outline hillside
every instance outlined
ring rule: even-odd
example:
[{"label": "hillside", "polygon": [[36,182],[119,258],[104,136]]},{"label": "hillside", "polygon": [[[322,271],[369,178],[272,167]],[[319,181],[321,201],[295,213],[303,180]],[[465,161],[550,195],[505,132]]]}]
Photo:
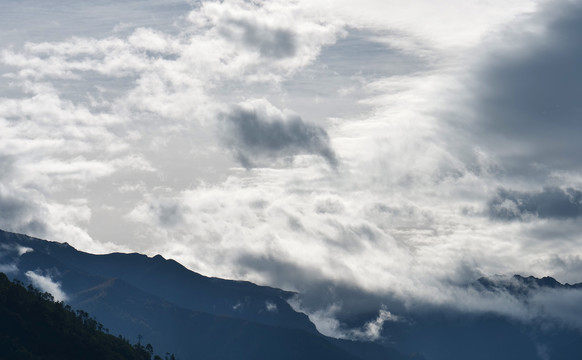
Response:
[{"label": "hillside", "polygon": [[[12,283],[4,273],[0,273],[0,359],[41,359],[45,360],[58,359],[90,359],[148,360],[152,359],[153,351],[152,346],[131,345],[127,340],[105,333],[103,326],[92,318],[84,311],[73,312],[71,307],[60,302],[54,302],[52,296],[47,293],[42,293],[31,286],[25,288],[21,283]],[[162,359],[158,355],[154,359]]]},{"label": "hillside", "polygon": [[[384,322],[381,335],[386,341],[373,343],[328,338],[319,333],[306,315],[295,311],[287,302],[292,292],[242,281],[235,281],[207,277],[189,270],[175,261],[158,256],[150,257],[138,253],[95,255],[79,251],[67,244],[42,240],[0,230],[0,267],[9,271],[8,276],[28,284],[36,277],[55,287],[74,309],[82,309],[101,322],[115,335],[120,334],[136,343],[140,334],[161,354],[172,352],[180,359],[265,360],[323,359],[346,360],[388,360],[423,359],[430,360],[481,359],[485,360],[546,359],[577,360],[582,355],[582,333],[577,325],[579,311],[565,309],[563,318],[551,317],[552,303],[542,302],[549,295],[576,300],[581,295],[582,284],[562,284],[550,277],[498,276],[477,279],[463,286],[465,291],[485,300],[499,300],[530,312],[528,317],[519,317],[492,308],[484,311],[459,310],[448,306],[429,305],[403,310],[397,314],[401,320]],[[362,323],[355,314],[353,318],[341,319],[352,324]],[[372,312],[364,320],[375,317]]]},{"label": "hillside", "polygon": [[357,347],[347,347],[318,333],[307,316],[292,309],[286,301],[293,293],[246,282],[209,278],[191,271],[174,261],[158,256],[152,258],[139,254],[121,254],[95,255],[81,252],[66,244],[37,239],[0,230],[0,245],[4,250],[2,265],[17,269],[10,276],[29,283],[31,272],[59,286],[71,306],[89,312],[108,327],[113,334],[121,334],[135,342],[140,334],[162,353],[171,352],[181,359],[290,359],[324,359],[366,360],[366,349],[373,346],[373,351],[385,354],[386,360],[398,360],[407,358],[397,351],[364,343]]}]

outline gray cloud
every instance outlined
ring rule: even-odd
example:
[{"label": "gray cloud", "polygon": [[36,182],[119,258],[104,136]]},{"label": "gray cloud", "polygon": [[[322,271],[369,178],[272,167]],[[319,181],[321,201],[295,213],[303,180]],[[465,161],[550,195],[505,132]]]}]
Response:
[{"label": "gray cloud", "polygon": [[266,102],[261,102],[252,107],[244,106],[235,106],[224,117],[222,132],[221,136],[224,142],[233,152],[242,165],[248,168],[256,166],[264,160],[275,160],[302,154],[312,154],[321,156],[333,167],[338,166],[338,161],[329,141],[329,137],[326,131],[321,127],[304,122],[299,116],[278,111]]},{"label": "gray cloud", "polygon": [[13,171],[14,167],[14,159],[12,156],[8,156],[3,154],[0,154],[0,179],[5,178]]},{"label": "gray cloud", "polygon": [[5,221],[13,221],[22,217],[26,215],[31,210],[27,203],[9,195],[2,192],[0,192],[0,217]]},{"label": "gray cloud", "polygon": [[171,198],[163,198],[159,199],[149,199],[135,208],[132,212],[128,214],[129,219],[150,223],[165,229],[172,228],[178,226],[183,225],[184,221],[184,215],[188,213],[187,208],[178,200]]},{"label": "gray cloud", "polygon": [[183,221],[183,216],[185,209],[177,202],[170,200],[163,200],[161,201],[149,203],[148,210],[160,226],[165,227],[172,227],[181,224]]},{"label": "gray cloud", "polygon": [[578,190],[569,188],[565,190],[553,187],[548,187],[539,192],[526,192],[502,189],[499,189],[496,196],[488,202],[488,210],[491,217],[496,219],[511,220],[522,220],[532,216],[536,216],[540,218],[565,219],[570,218],[575,218],[582,215],[582,192]]},{"label": "gray cloud", "polygon": [[173,225],[181,221],[182,217],[182,213],[180,208],[176,205],[161,205],[158,210],[160,223],[167,226]]},{"label": "gray cloud", "polygon": [[582,290],[578,289],[560,289],[558,290],[551,290],[541,291],[535,294],[531,299],[532,303],[541,305],[544,313],[561,320],[567,325],[573,325],[579,329],[582,328],[582,314],[580,311],[580,304],[582,300]]},{"label": "gray cloud", "polygon": [[229,26],[222,26],[220,29],[221,34],[229,39],[243,42],[248,47],[257,50],[263,56],[273,58],[287,58],[296,55],[296,42],[295,35],[290,31],[284,29],[270,28],[257,24],[248,20],[240,19],[231,19],[225,23]]},{"label": "gray cloud", "polygon": [[14,194],[8,189],[4,187],[0,184],[0,228],[41,236],[46,234],[46,225],[44,221],[40,220],[38,205],[26,194]]},{"label": "gray cloud", "polygon": [[256,255],[247,253],[238,255],[236,262],[245,268],[262,273],[272,282],[279,284],[283,288],[299,291],[289,302],[296,310],[307,313],[318,329],[329,336],[353,339],[377,340],[381,336],[382,324],[387,320],[395,320],[398,316],[394,316],[387,311],[402,313],[405,307],[402,301],[387,293],[380,294],[366,291],[354,284],[350,284],[340,281],[329,279],[318,268],[306,268],[300,265],[272,255]]},{"label": "gray cloud", "polygon": [[[582,108],[579,96],[582,92],[582,73],[579,69],[582,56],[582,44],[579,40],[582,33],[582,4],[569,1],[556,3],[551,1],[538,13],[517,27],[511,27],[503,39],[506,46],[491,53],[484,68],[478,72],[475,90],[476,100],[475,109],[478,117],[477,142],[483,143],[510,167],[518,168],[531,165],[543,165],[553,168],[567,169],[581,165],[580,152],[582,148],[579,135],[582,130]],[[522,30],[534,27],[539,30],[532,33]]]}]

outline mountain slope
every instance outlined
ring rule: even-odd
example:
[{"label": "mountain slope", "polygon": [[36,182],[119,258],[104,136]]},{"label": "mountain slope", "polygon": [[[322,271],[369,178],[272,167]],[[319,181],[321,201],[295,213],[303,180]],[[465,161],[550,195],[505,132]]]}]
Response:
[{"label": "mountain slope", "polygon": [[155,344],[163,344],[181,358],[189,359],[191,354],[196,353],[199,359],[215,358],[220,359],[310,359],[330,357],[336,359],[356,359],[347,353],[335,347],[323,338],[300,330],[261,324],[227,316],[218,316],[202,312],[188,310],[137,289],[122,280],[112,279],[96,287],[76,294],[76,304],[91,313],[100,314],[100,319],[109,326],[126,334],[135,336],[135,330],[139,329],[146,340]]},{"label": "mountain slope", "polygon": [[[429,306],[406,314],[406,322],[395,322],[385,323],[383,334],[389,335],[396,348],[402,352],[420,352],[429,360],[473,359],[478,360],[495,359],[499,360],[530,359],[545,360],[549,359],[570,360],[582,359],[582,334],[580,323],[582,316],[580,305],[574,301],[582,299],[582,284],[563,284],[550,277],[539,278],[516,275],[484,277],[466,285],[466,290],[484,300],[497,300],[492,303],[499,307],[478,311],[464,310],[447,306]],[[566,306],[562,311],[562,317],[556,317],[555,306]],[[523,313],[513,315],[504,307],[519,309]],[[555,303],[556,299],[563,299],[563,303]]]},{"label": "mountain slope", "polygon": [[[285,300],[294,294],[283,290],[260,286],[251,283],[210,278],[191,272],[176,262],[157,256],[153,258],[138,254],[93,255],[77,251],[69,245],[41,240],[0,230],[0,266],[16,269],[11,276],[27,282],[31,271],[54,283],[58,282],[72,306],[87,310],[112,331],[134,339],[140,334],[160,352],[171,351],[181,359],[322,359],[367,360],[358,356],[360,352],[337,346],[318,333],[305,314],[295,312]],[[386,349],[386,360],[406,358],[393,350]],[[361,343],[364,348],[372,345]]]},{"label": "mountain slope", "polygon": [[[191,271],[174,261],[165,259],[159,255],[152,258],[137,253],[131,254],[116,253],[104,255],[95,255],[78,251],[67,244],[45,241],[20,235],[18,242],[21,246],[30,247],[36,251],[25,254],[20,261],[29,264],[39,264],[46,267],[64,265],[72,269],[103,278],[119,278],[144,291],[155,294],[164,294],[165,299],[187,309],[223,315],[228,315],[256,322],[300,329],[313,333],[317,333],[315,328],[306,315],[294,311],[285,300],[291,297],[294,293],[246,282],[209,278]],[[10,233],[0,232],[0,241],[9,242]],[[70,287],[75,279],[68,279],[63,285]],[[78,291],[79,283],[76,287],[70,290]]]},{"label": "mountain slope", "polygon": [[151,359],[151,354],[144,349],[132,346],[126,341],[100,331],[100,324],[89,318],[83,313],[75,314],[61,303],[55,303],[48,296],[32,289],[26,289],[21,285],[10,282],[5,274],[0,273],[0,359],[87,359],[106,359],[147,360]]}]

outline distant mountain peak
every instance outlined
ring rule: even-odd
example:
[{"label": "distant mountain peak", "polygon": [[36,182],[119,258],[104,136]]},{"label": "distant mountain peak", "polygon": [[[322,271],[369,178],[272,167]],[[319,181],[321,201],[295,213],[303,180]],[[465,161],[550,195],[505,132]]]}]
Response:
[{"label": "distant mountain peak", "polygon": [[498,275],[487,277],[482,277],[470,286],[482,291],[497,292],[506,292],[514,296],[520,297],[529,295],[533,292],[549,289],[569,289],[582,288],[582,283],[571,285],[567,283],[563,284],[558,281],[553,277],[547,276],[540,278],[529,276],[526,277],[518,274],[512,276]]}]

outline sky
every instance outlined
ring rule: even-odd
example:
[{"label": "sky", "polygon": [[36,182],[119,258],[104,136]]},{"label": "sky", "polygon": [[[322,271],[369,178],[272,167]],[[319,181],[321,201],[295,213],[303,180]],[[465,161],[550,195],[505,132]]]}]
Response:
[{"label": "sky", "polygon": [[[2,0],[0,8],[0,228],[70,244],[83,251],[101,253],[116,251],[161,254],[205,275],[245,280],[301,292],[293,305],[309,314],[321,331],[338,337],[375,338],[384,321],[396,321],[398,309],[447,304],[468,311],[496,310],[527,318],[527,310],[505,299],[480,299],[462,288],[482,276],[517,274],[554,277],[562,282],[582,283],[582,140],[582,72],[579,65],[582,54],[582,2],[573,0],[451,0],[443,3],[428,0],[216,1],[172,0],[74,1]],[[337,319],[366,311],[378,316],[359,328],[349,328]],[[547,307],[565,308],[547,297],[541,300]]]}]

